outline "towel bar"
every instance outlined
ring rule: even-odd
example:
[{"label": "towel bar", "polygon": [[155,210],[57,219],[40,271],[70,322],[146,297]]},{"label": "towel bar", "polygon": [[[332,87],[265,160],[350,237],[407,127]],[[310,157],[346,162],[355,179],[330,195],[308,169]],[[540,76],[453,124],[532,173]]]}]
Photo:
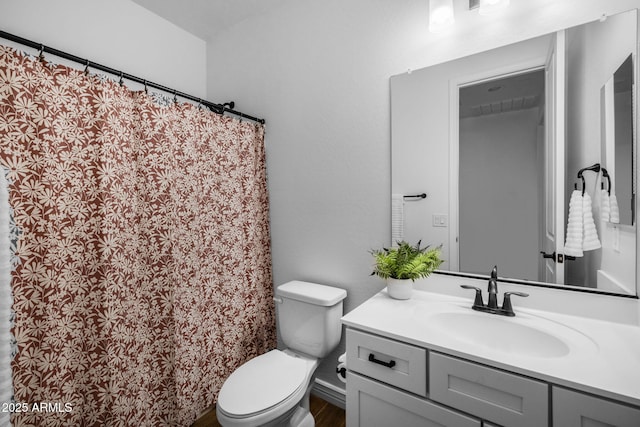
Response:
[{"label": "towel bar", "polygon": [[424,199],[428,196],[427,195],[426,193],[420,193],[422,194],[412,195],[405,195],[404,194],[403,199]]}]

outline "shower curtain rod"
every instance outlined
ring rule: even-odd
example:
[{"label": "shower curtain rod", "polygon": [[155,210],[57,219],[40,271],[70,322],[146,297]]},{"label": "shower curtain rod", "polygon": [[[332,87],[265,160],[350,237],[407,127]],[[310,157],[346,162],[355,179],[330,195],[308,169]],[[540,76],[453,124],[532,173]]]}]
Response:
[{"label": "shower curtain rod", "polygon": [[222,104],[213,103],[170,88],[123,72],[68,53],[24,38],[4,31],[0,30],[0,37],[35,49],[39,50],[40,54],[46,53],[72,61],[83,65],[87,68],[97,69],[104,72],[120,77],[121,81],[124,79],[136,82],[168,93],[174,95],[174,98],[178,96],[198,103],[221,115],[226,112],[243,118],[249,120],[264,124],[266,120],[258,118],[233,110],[234,106],[234,102]]}]

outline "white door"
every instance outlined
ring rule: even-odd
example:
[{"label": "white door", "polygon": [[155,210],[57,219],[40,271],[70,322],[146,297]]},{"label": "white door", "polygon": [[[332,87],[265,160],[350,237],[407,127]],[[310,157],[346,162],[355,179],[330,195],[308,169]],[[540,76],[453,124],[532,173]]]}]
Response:
[{"label": "white door", "polygon": [[564,284],[564,235],[565,227],[564,208],[565,192],[564,188],[565,138],[565,31],[558,31],[552,40],[546,65],[545,92],[546,90],[545,109],[546,135],[544,153],[545,165],[544,196],[544,214],[543,239],[544,253],[539,254],[543,265],[543,273],[542,282]]}]

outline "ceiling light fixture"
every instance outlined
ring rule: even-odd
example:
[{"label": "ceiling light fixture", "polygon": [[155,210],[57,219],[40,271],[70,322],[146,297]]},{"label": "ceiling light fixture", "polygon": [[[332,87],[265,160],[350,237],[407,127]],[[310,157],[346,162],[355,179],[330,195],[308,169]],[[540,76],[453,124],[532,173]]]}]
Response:
[{"label": "ceiling light fixture", "polygon": [[429,31],[435,33],[440,32],[452,26],[455,22],[453,6],[453,0],[430,0],[429,5]]}]

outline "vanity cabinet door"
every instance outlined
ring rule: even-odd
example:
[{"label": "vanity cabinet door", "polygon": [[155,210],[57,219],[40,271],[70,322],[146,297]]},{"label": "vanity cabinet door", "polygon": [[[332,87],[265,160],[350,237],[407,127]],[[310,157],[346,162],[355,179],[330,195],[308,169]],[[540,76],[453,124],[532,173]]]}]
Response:
[{"label": "vanity cabinet door", "polygon": [[358,372],[375,379],[422,396],[426,396],[426,358],[427,351],[422,348],[352,329],[347,329],[346,336],[347,368],[351,371]]},{"label": "vanity cabinet door", "polygon": [[[433,400],[506,427],[543,427],[548,425],[549,416],[548,409],[548,385],[542,382],[441,354],[430,352],[429,397]],[[556,427],[565,427],[562,423]]]},{"label": "vanity cabinet door", "polygon": [[635,408],[611,401],[558,387],[552,387],[553,423],[554,426],[571,427],[636,427],[640,426],[640,408]]},{"label": "vanity cabinet door", "polygon": [[409,394],[364,377],[349,371],[347,383],[346,423],[348,427],[440,427],[444,426],[453,427],[481,427],[481,420],[461,414],[432,402]]}]

